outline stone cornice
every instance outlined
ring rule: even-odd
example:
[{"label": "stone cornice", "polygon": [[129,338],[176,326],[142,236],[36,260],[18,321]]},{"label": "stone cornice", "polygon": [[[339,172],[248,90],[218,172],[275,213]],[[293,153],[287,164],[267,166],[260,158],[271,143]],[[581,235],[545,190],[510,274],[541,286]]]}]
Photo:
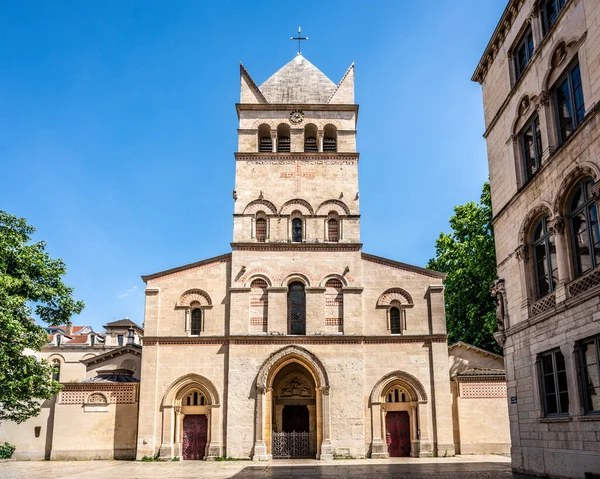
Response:
[{"label": "stone cornice", "polygon": [[239,118],[241,111],[291,111],[297,109],[301,109],[304,111],[346,111],[355,112],[358,116],[359,104],[281,104],[259,103],[236,103],[236,110]]},{"label": "stone cornice", "polygon": [[234,155],[237,161],[263,161],[267,160],[276,161],[303,161],[307,160],[318,161],[358,161],[360,156],[358,152],[316,153],[312,152],[308,153],[302,152],[291,152],[287,153],[279,152],[235,152]]},{"label": "stone cornice", "polygon": [[388,335],[380,336],[346,335],[313,335],[305,336],[283,335],[268,335],[256,335],[206,336],[191,337],[185,336],[154,336],[144,338],[144,346],[151,346],[165,344],[205,344],[209,345],[240,344],[379,344],[402,343],[421,343],[425,344],[447,342],[447,334],[421,335]]},{"label": "stone cornice", "polygon": [[231,243],[232,250],[237,251],[326,251],[330,252],[343,251],[360,251],[362,247],[362,243],[314,243],[260,243],[256,242],[248,243],[241,242],[239,243]]},{"label": "stone cornice", "polygon": [[231,253],[226,254],[210,258],[200,261],[181,266],[153,274],[140,276],[145,283],[158,278],[162,278],[179,274],[191,269],[202,268],[221,263],[226,263],[231,261]]},{"label": "stone cornice", "polygon": [[408,271],[427,276],[442,279],[446,279],[447,273],[438,272],[417,266],[412,265],[369,254],[362,252],[362,259],[368,261],[387,266]]}]

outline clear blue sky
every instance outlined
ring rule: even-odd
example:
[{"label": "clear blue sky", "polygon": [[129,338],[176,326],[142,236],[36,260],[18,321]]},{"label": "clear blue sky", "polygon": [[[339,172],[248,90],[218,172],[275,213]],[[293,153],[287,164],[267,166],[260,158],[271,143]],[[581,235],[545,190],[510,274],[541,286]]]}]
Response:
[{"label": "clear blue sky", "polygon": [[434,255],[434,242],[441,231],[446,231],[453,206],[478,199],[487,174],[480,85],[469,81],[507,0],[284,1],[24,1],[4,2],[0,19],[0,208],[29,220],[37,229],[36,239],[47,240],[50,254],[64,258],[69,269],[67,281],[88,305],[74,324],[90,324],[98,331],[105,322],[126,317],[142,324],[144,304],[141,276],[229,252],[231,242],[237,118],[234,104],[239,100],[239,61],[243,62],[258,85],[295,56],[297,43],[289,40],[300,24],[310,40],[302,45],[305,56],[337,84],[352,61],[356,63],[356,99],[360,106],[358,137],[363,244],[366,252],[422,266]]}]

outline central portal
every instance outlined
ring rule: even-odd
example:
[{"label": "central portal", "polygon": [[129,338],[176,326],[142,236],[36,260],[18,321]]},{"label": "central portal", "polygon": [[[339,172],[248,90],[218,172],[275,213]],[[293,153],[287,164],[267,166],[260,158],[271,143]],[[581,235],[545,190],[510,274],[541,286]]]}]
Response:
[{"label": "central portal", "polygon": [[316,405],[315,382],[310,372],[303,366],[297,363],[290,363],[282,368],[276,375],[273,385],[273,409],[272,414],[273,422],[272,426],[273,434],[272,452],[273,458],[314,458],[316,454]]}]

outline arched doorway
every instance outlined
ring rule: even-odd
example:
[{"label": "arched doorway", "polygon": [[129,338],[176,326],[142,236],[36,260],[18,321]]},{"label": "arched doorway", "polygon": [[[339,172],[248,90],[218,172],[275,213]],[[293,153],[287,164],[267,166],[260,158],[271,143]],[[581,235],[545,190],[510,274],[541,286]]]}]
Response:
[{"label": "arched doorway", "polygon": [[302,364],[295,362],[290,362],[278,371],[273,380],[272,397],[272,455],[273,459],[286,458],[314,458],[316,454],[316,398],[315,383],[310,372]]},{"label": "arched doorway", "polygon": [[[325,461],[333,458],[331,445],[329,407],[329,384],[327,374],[322,364],[314,354],[298,346],[289,346],[274,353],[266,360],[259,372],[256,382],[256,438],[253,456],[253,460],[268,460],[279,457],[315,457]],[[301,442],[300,448],[292,451],[286,441],[290,437]]]},{"label": "arched doorway", "polygon": [[409,456],[414,457],[431,456],[432,446],[429,433],[429,420],[427,395],[421,383],[413,376],[402,371],[395,371],[385,376],[374,386],[370,400],[372,424],[371,458],[405,457]]},{"label": "arched doorway", "polygon": [[198,460],[215,458],[221,456],[220,426],[221,422],[219,396],[212,383],[207,379],[197,374],[188,374],[175,381],[169,388],[162,401],[163,423],[163,440],[159,453],[161,459],[170,459],[174,457],[180,457],[187,460]]}]

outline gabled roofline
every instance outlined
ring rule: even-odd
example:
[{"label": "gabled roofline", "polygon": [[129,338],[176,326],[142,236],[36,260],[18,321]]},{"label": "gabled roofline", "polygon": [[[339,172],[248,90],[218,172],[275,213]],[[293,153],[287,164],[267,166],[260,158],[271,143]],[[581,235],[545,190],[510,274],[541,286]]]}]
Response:
[{"label": "gabled roofline", "polygon": [[142,275],[141,277],[143,281],[147,283],[149,281],[160,277],[194,268],[200,266],[229,259],[231,259],[231,253],[227,253],[219,256],[217,256],[189,264],[166,270],[152,274],[148,275]]},{"label": "gabled roofline", "polygon": [[362,252],[364,253],[361,253],[362,259],[373,262],[390,266],[396,268],[405,270],[435,278],[444,279],[447,277],[447,273],[443,273],[413,265],[408,264],[392,260],[378,256]]},{"label": "gabled roofline", "polygon": [[252,88],[254,88],[260,97],[264,102],[266,105],[268,102],[264,96],[260,89],[256,84],[251,76],[247,70],[243,65],[241,61],[240,62],[240,74],[241,76],[245,76],[248,80]]},{"label": "gabled roofline", "polygon": [[459,341],[447,347],[449,352],[454,348],[460,346],[467,348],[465,349],[473,350],[482,354],[491,356],[495,358],[504,360],[503,356],[484,349],[470,344],[462,341]]},{"label": "gabled roofline", "polygon": [[138,345],[125,345],[125,346],[118,348],[110,350],[106,352],[90,358],[80,360],[81,363],[87,366],[98,363],[104,362],[104,361],[113,357],[129,353],[136,355],[141,357],[142,353],[142,347]]},{"label": "gabled roofline", "polygon": [[354,62],[352,62],[352,63],[345,73],[342,78],[338,83],[335,89],[328,99],[327,104],[328,104],[338,91],[340,87],[350,72],[350,71],[354,69]]}]

